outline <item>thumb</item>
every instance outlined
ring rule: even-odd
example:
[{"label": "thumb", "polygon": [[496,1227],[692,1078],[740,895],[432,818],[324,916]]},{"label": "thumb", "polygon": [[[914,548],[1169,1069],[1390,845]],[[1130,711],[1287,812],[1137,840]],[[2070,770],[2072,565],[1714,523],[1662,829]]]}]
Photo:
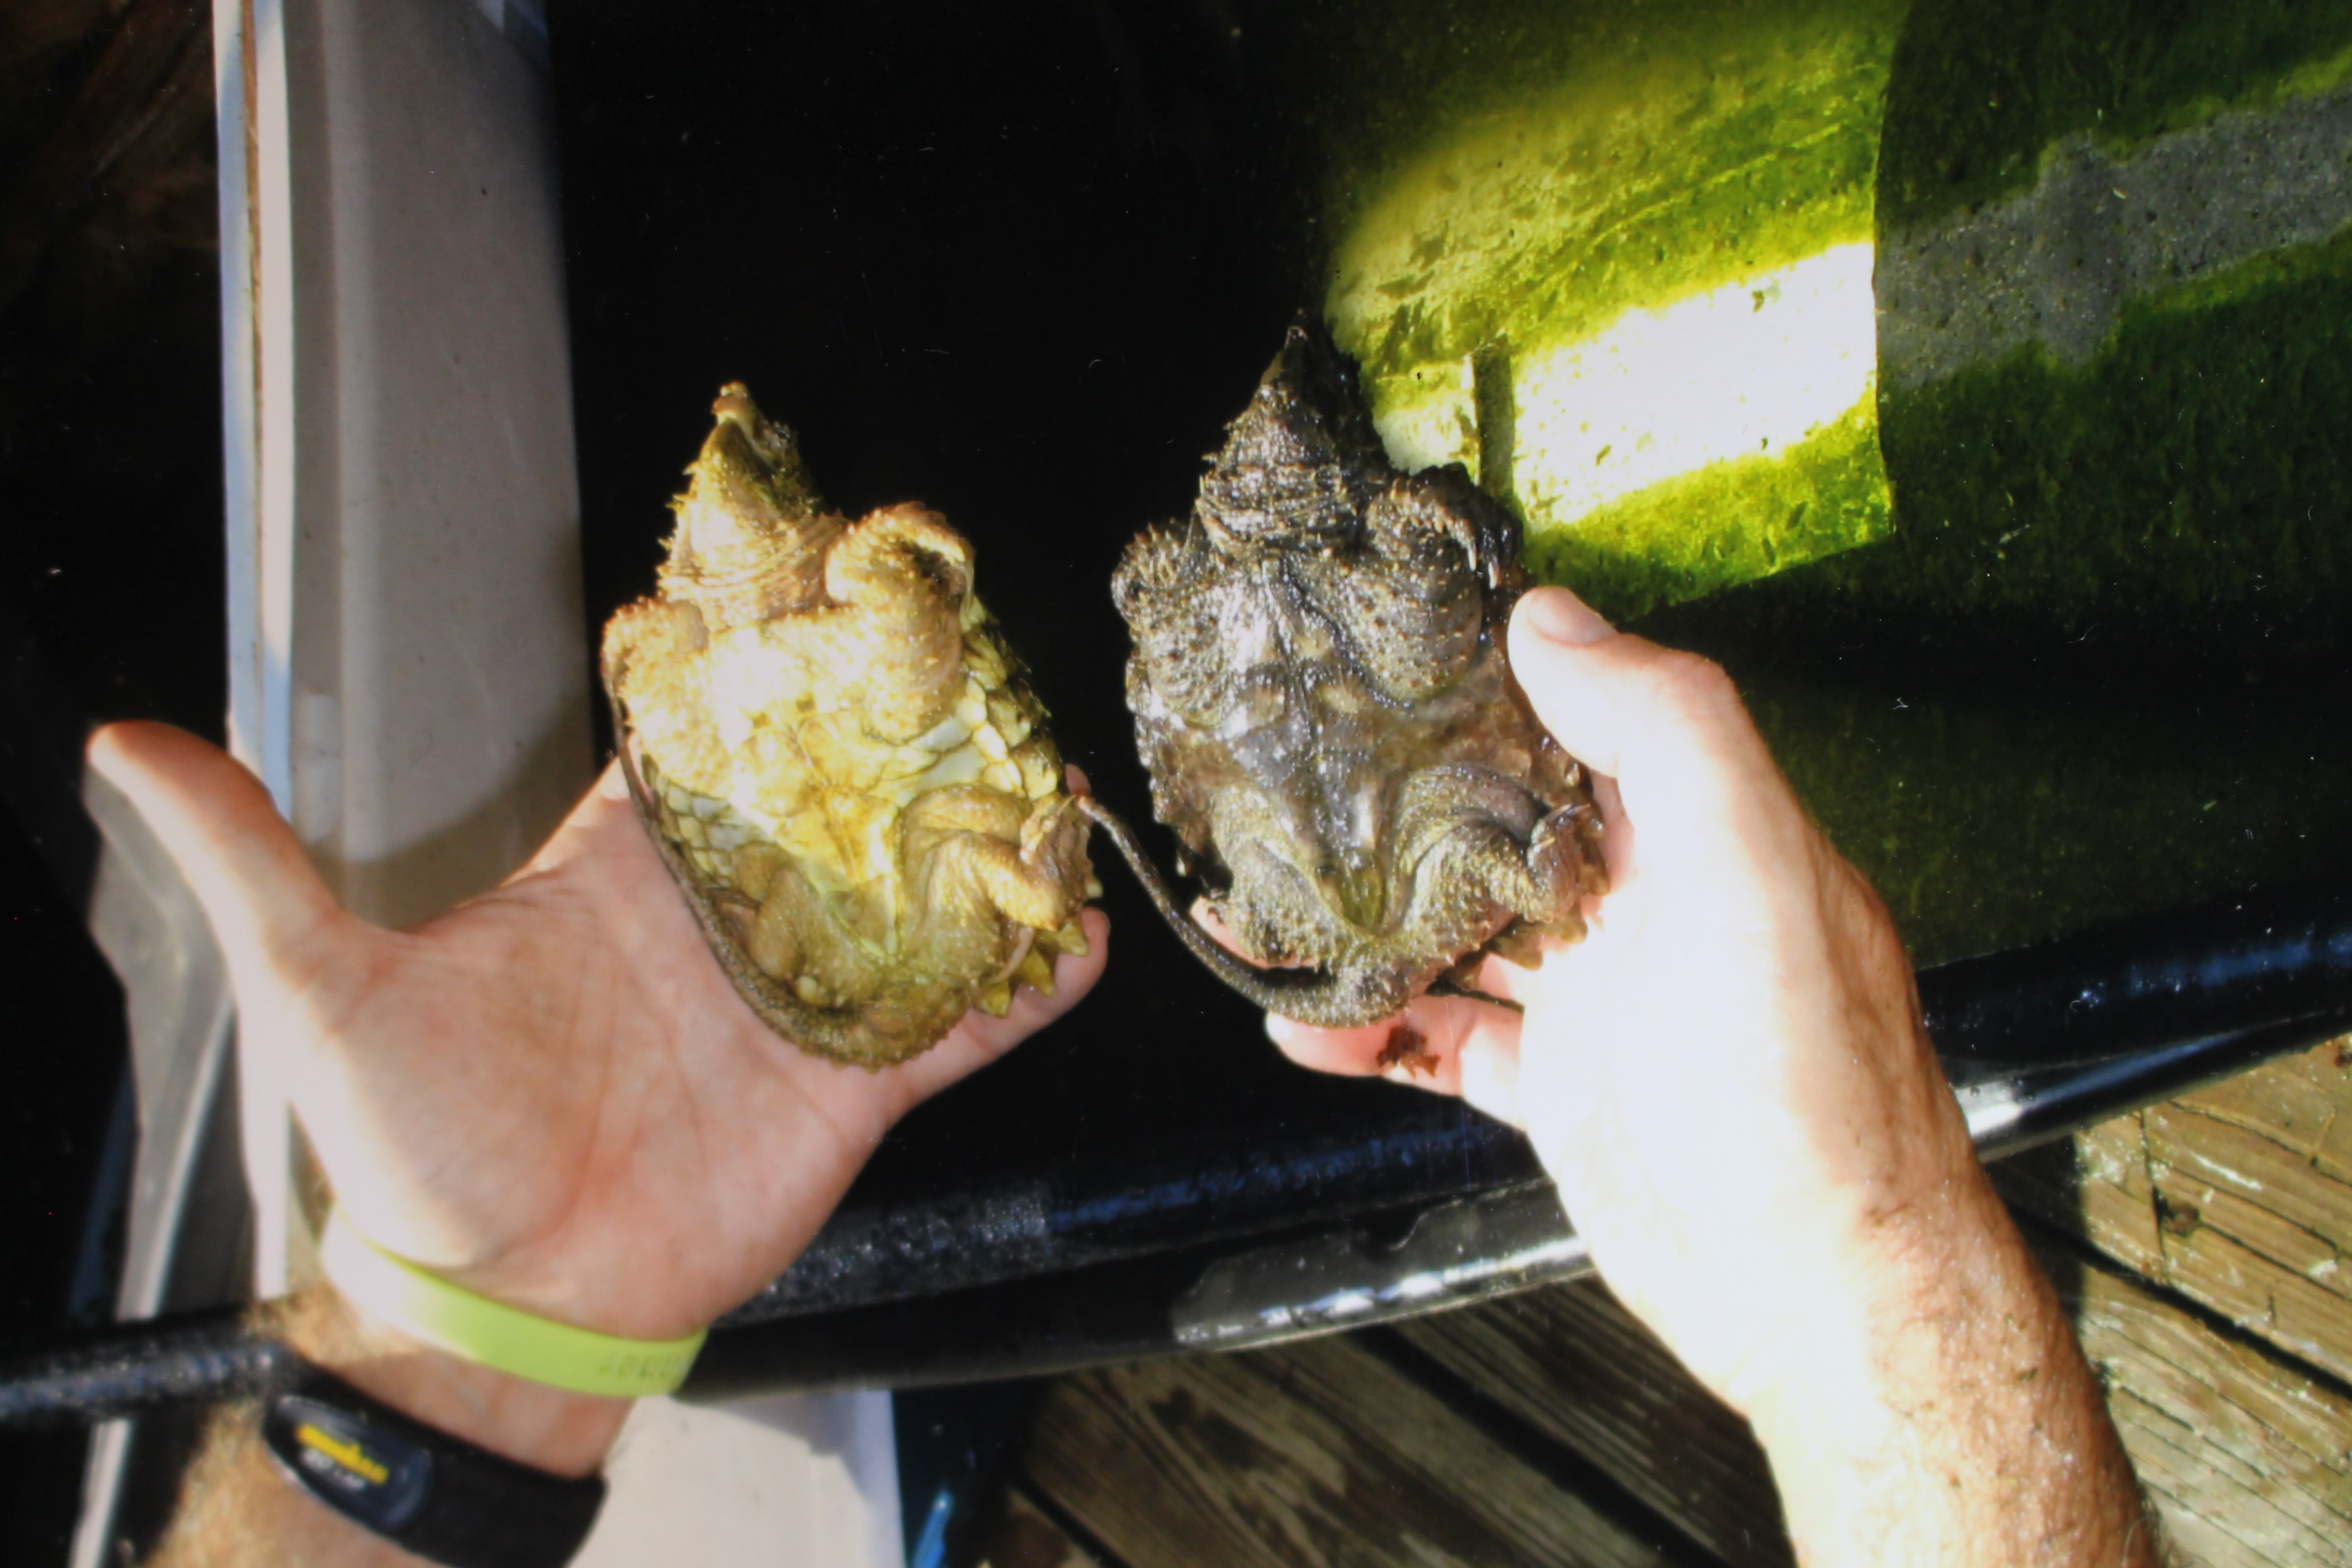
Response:
[{"label": "thumb", "polygon": [[255,960],[282,963],[305,941],[346,918],[260,783],[246,768],[208,742],[167,724],[136,721],[110,724],[94,733],[86,752],[91,767],[131,801],[174,859],[202,905],[242,992],[249,994],[247,968]]},{"label": "thumb", "polygon": [[1521,596],[1508,628],[1508,649],[1515,675],[1544,724],[1565,749],[1597,773],[1612,777],[1644,843],[1654,849],[1702,825],[1723,822],[1745,779],[1778,774],[1727,675],[1712,661],[1615,630],[1565,589],[1538,588]]}]

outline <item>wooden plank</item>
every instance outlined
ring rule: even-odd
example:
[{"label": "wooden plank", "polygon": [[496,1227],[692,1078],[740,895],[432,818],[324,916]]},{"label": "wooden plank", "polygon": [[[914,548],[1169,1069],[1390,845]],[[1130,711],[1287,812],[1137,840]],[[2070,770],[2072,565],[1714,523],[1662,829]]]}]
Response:
[{"label": "wooden plank", "polygon": [[1746,1421],[1697,1384],[1663,1344],[1593,1279],[1412,1321],[1397,1331],[1410,1342],[1549,1437],[1565,1445],[1736,1568],[1780,1568],[1794,1562],[1769,1466]]},{"label": "wooden plank", "polygon": [[2352,1037],[2345,1037],[2210,1087],[2189,1099],[2205,1113],[2249,1129],[2272,1131],[2306,1150],[2314,1167],[2336,1181],[2352,1182],[2352,1111],[2347,1111],[2347,1079],[2352,1077]]},{"label": "wooden plank", "polygon": [[1245,1354],[1165,1359],[1062,1377],[1048,1385],[1021,1464],[1027,1481],[1131,1568],[1296,1568],[1324,1563],[1344,1568],[1504,1568],[1536,1563],[1647,1568],[1696,1555],[1654,1542],[1560,1486],[1358,1342],[1336,1336]]},{"label": "wooden plank", "polygon": [[974,1556],[977,1568],[1104,1568],[1058,1524],[1018,1489],[1010,1489],[1003,1497],[1001,1511],[983,1533]]},{"label": "wooden plank", "polygon": [[2225,1336],[2134,1276],[2044,1247],[2044,1258],[2107,1393],[2122,1439],[2179,1556],[2204,1568],[2340,1567],[2352,1558],[2352,1400],[2311,1376],[2285,1356]]},{"label": "wooden plank", "polygon": [[1995,1179],[2013,1204],[2086,1239],[2101,1251],[2341,1379],[2352,1377],[2352,1046],[2340,1039],[2181,1099],[2089,1130],[2058,1148],[1998,1167]]},{"label": "wooden plank", "polygon": [[2091,1127],[2067,1140],[2038,1149],[1991,1167],[1995,1184],[2014,1208],[2030,1213],[2061,1229],[2089,1239],[2104,1252],[2149,1279],[2161,1279],[2164,1268],[2163,1244],[2140,1116],[2137,1112]]},{"label": "wooden plank", "polygon": [[[2352,1403],[2284,1358],[2231,1341],[2124,1271],[2089,1268],[2071,1254],[2045,1255],[2105,1387],[2124,1440],[2177,1545],[2190,1562],[2224,1565],[2352,1563]],[[1767,1465],[1741,1420],[1706,1392],[1593,1281],[1419,1321],[1401,1329],[1416,1345],[1586,1458],[1731,1563],[1790,1561]]]},{"label": "wooden plank", "polygon": [[2194,1102],[2152,1107],[2142,1117],[2151,1168],[2162,1192],[2168,1178],[2184,1193],[2200,1186],[2240,1203],[2238,1223],[2230,1229],[2300,1273],[2326,1284],[2342,1299],[2352,1302],[2352,1281],[2330,1281],[2336,1262],[2352,1240],[2352,1184],[2317,1170],[2309,1151],[2287,1143],[2278,1132],[2250,1128],[2215,1115]]}]

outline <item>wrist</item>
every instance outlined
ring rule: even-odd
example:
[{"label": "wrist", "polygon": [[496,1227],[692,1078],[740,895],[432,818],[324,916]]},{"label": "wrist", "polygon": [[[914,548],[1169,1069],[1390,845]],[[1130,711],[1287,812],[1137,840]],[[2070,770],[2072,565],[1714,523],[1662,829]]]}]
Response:
[{"label": "wrist", "polygon": [[297,1353],[411,1419],[525,1465],[562,1476],[586,1476],[601,1468],[633,1402],[628,1399],[572,1393],[478,1365],[425,1344],[373,1319],[327,1287],[288,1302],[279,1332]]}]

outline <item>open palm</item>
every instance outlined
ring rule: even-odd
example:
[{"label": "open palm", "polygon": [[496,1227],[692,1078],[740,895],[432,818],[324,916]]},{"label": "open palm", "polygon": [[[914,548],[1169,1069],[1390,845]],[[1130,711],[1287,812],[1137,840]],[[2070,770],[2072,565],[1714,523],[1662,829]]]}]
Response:
[{"label": "open palm", "polygon": [[1102,972],[1108,925],[1097,910],[1086,911],[1089,953],[1060,960],[1054,998],[1022,990],[1004,1020],[969,1014],[938,1047],[879,1073],[833,1066],[779,1040],[740,1003],[713,960],[610,769],[529,864],[499,888],[410,932],[385,931],[341,909],[252,774],[208,743],[167,726],[131,722],[99,731],[90,761],[142,809],[190,879],[226,955],[240,1012],[242,1049],[275,1054],[340,1205],[365,1236],[474,1289],[520,1308],[614,1334],[661,1339],[698,1329],[765,1283],[806,1245],[895,1119],[930,1094],[977,1069],[1076,1004]]}]

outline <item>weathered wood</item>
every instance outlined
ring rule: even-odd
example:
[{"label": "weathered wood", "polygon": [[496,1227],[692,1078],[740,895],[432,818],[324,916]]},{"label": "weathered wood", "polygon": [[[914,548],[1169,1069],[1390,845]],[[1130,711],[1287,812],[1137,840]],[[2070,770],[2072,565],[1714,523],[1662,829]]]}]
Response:
[{"label": "weathered wood", "polygon": [[989,1524],[974,1556],[977,1568],[1102,1568],[1101,1564],[1019,1489],[1009,1489],[1003,1497],[1000,1515]]},{"label": "weathered wood", "polygon": [[2352,1037],[2346,1037],[2221,1082],[2187,1098],[2209,1115],[2250,1129],[2273,1131],[2306,1152],[2315,1169],[2338,1182],[2352,1182]]},{"label": "weathered wood", "polygon": [[2084,1237],[2105,1254],[2149,1279],[2161,1279],[2164,1268],[2163,1247],[2139,1112],[2136,1112],[2088,1128],[2068,1139],[2039,1148],[1991,1167],[1994,1184],[2014,1210],[2035,1216],[2063,1231]]},{"label": "weathered wood", "polygon": [[2341,1379],[2352,1375],[2352,1047],[2341,1039],[2183,1098],[2091,1129],[2061,1146],[2000,1167],[1995,1178],[2012,1204],[2087,1240],[2103,1252]]},{"label": "weathered wood", "polygon": [[2076,1323],[2086,1354],[2105,1384],[2120,1436],[2179,1554],[2202,1568],[2341,1565],[2352,1560],[2352,1400],[2315,1380],[2287,1357],[2229,1338],[2133,1276],[2044,1247],[2044,1258]]},{"label": "weathered wood", "polygon": [[[1998,1171],[2012,1204],[2081,1239],[2037,1238],[2109,1397],[2119,1431],[2181,1562],[2208,1568],[2300,1568],[2352,1563],[2352,1398],[2311,1367],[2352,1373],[2352,1050],[2341,1041],[2086,1132]],[[1650,1562],[1687,1549],[1644,1542],[1609,1512],[1565,1496],[1534,1468],[1368,1349],[1329,1341],[1249,1356],[1145,1364],[1062,1381],[1050,1395],[1028,1461],[1031,1479],[1133,1568],[1191,1563]],[[1728,1563],[1777,1568],[1790,1559],[1768,1469],[1743,1422],[1709,1396],[1593,1281],[1421,1320],[1393,1330],[1411,1348],[1542,1437],[1567,1449]],[[2243,1325],[2259,1344],[2217,1328],[2181,1298]]]},{"label": "weathered wood", "polygon": [[1696,1382],[1666,1348],[1594,1279],[1409,1321],[1398,1330],[1409,1342],[1546,1435],[1566,1446],[1737,1568],[1779,1568],[1794,1561],[1768,1463],[1745,1421]]},{"label": "weathered wood", "polygon": [[1146,1362],[1055,1380],[1045,1394],[1022,1464],[1028,1481],[1132,1568],[1305,1568],[1309,1565],[1499,1568],[1535,1563],[1643,1568],[1696,1555],[1653,1542],[1554,1482],[1359,1342],[1336,1337],[1252,1353]]}]

